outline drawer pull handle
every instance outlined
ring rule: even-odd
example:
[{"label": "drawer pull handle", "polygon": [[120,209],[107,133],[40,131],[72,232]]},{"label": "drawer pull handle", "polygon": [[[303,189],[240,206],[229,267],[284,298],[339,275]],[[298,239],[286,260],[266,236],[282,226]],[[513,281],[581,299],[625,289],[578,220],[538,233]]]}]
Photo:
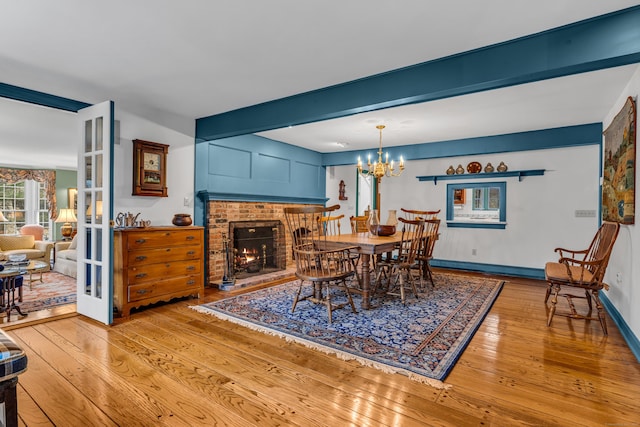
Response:
[{"label": "drawer pull handle", "polygon": [[192,271],[196,269],[195,266],[188,266],[187,269],[188,271]]},{"label": "drawer pull handle", "polygon": [[150,291],[146,289],[139,289],[141,290],[137,290],[136,293],[140,295],[146,294],[146,293]]},{"label": "drawer pull handle", "polygon": [[142,278],[146,277],[148,275],[145,273],[139,273],[141,274],[137,274],[136,277],[137,278],[139,279]]},{"label": "drawer pull handle", "polygon": [[195,238],[195,236],[192,236],[190,235],[186,237],[186,240],[194,240]]},{"label": "drawer pull handle", "polygon": [[138,244],[142,244],[146,242],[146,239],[137,239],[135,242]]},{"label": "drawer pull handle", "polygon": [[192,256],[195,255],[196,252],[194,251],[188,251],[187,254],[188,256]]},{"label": "drawer pull handle", "polygon": [[187,285],[191,285],[195,284],[195,281],[193,280],[189,280],[187,283]]},{"label": "drawer pull handle", "polygon": [[142,261],[146,259],[148,257],[146,256],[141,255],[136,257],[136,261]]}]

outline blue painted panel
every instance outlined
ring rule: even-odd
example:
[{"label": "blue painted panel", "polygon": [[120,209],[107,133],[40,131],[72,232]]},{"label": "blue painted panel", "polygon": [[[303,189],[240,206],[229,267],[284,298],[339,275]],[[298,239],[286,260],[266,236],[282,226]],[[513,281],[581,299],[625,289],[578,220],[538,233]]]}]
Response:
[{"label": "blue painted panel", "polygon": [[631,8],[506,42],[349,82],[196,120],[196,137],[198,142],[324,120],[396,106],[423,102],[553,78],[640,62],[640,5]]},{"label": "blue painted panel", "polygon": [[289,159],[257,153],[255,157],[256,159],[254,171],[254,178],[258,180],[267,180],[272,182],[289,183],[291,175],[291,163]]},{"label": "blue painted panel", "polygon": [[[322,155],[316,152],[254,135],[245,135],[196,145],[196,192],[233,195],[239,200],[271,199],[278,198],[324,200],[326,183],[325,176],[325,169],[321,164]],[[204,206],[197,202],[196,213],[203,213]],[[209,161],[206,166],[200,159],[204,155]]]},{"label": "blue painted panel", "polygon": [[208,165],[208,175],[249,179],[251,178],[251,152],[246,150],[241,150],[209,143],[209,149],[208,156],[209,160]]}]

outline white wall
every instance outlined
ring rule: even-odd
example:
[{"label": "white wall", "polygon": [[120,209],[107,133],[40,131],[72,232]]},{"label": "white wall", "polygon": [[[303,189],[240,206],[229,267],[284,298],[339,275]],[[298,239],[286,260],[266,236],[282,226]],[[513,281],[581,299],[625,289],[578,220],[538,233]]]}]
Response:
[{"label": "white wall", "polygon": [[[575,218],[575,210],[599,210],[599,146],[590,145],[580,147],[437,159],[409,161],[401,177],[383,178],[380,189],[381,195],[381,220],[386,221],[388,209],[396,209],[400,217],[400,207],[424,210],[441,210],[441,237],[434,250],[434,257],[443,260],[543,269],[546,262],[557,259],[553,249],[559,246],[574,248],[587,247],[598,226],[597,217]],[[507,182],[507,225],[505,230],[490,229],[450,228],[446,227],[446,191],[447,183],[479,182],[469,175],[470,180],[430,182],[420,182],[415,176],[444,174],[450,164],[466,166],[470,161],[478,161],[484,166],[489,161],[495,166],[503,160],[511,170],[546,169],[544,176],[524,177],[521,182],[515,177],[494,179]],[[348,218],[355,210],[355,166],[340,166],[327,173],[327,205],[338,203],[346,217],[341,229],[350,230]],[[345,181],[347,201],[338,201],[338,185],[341,179]],[[472,255],[472,249],[476,249],[476,256]],[[481,182],[492,182],[488,179]]]},{"label": "white wall", "polygon": [[[187,120],[180,126],[174,126],[170,128],[164,125],[123,110],[119,110],[116,104],[116,118],[119,122],[119,139],[117,134],[114,152],[114,217],[120,212],[140,213],[139,219],[150,220],[152,225],[171,225],[171,221],[175,213],[187,213],[193,216],[194,206],[193,200],[194,178],[194,144],[195,120]],[[133,169],[133,139],[140,139],[169,145],[167,160],[167,177],[168,197],[154,197],[132,196]],[[175,128],[186,129],[190,127],[193,131],[191,135],[173,129]],[[185,206],[185,197],[187,201]]]},{"label": "white wall", "polygon": [[[637,279],[640,272],[640,264],[638,260],[638,254],[634,253],[634,248],[640,248],[640,232],[636,225],[622,225],[610,261],[605,277],[605,281],[610,284],[611,288],[606,295],[624,319],[636,337],[640,337],[640,310],[636,307],[640,307],[640,284]],[[629,95],[636,100],[636,109],[640,87],[640,66],[632,79],[611,109],[608,115],[603,120],[604,129],[606,129],[624,104]],[[635,195],[636,203],[636,224],[640,219],[638,215],[638,193],[637,189],[640,184],[640,169],[637,162],[638,156],[637,150],[638,138],[638,128],[636,119],[636,191]],[[616,280],[619,272],[622,280]]]}]

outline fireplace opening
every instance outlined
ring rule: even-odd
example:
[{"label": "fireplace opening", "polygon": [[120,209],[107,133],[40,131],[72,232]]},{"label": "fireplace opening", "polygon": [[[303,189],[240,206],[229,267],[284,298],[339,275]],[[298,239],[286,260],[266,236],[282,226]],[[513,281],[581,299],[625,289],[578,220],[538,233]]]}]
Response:
[{"label": "fireplace opening", "polygon": [[233,277],[240,279],[256,275],[266,274],[286,268],[284,227],[281,221],[236,221],[229,223],[230,245]]}]

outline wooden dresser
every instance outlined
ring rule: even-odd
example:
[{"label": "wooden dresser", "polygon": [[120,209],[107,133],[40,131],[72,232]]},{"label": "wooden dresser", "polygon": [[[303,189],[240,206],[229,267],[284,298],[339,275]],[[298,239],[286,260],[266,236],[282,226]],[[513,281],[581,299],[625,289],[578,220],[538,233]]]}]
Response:
[{"label": "wooden dresser", "polygon": [[168,301],[173,298],[189,296],[204,297],[204,227],[190,226],[180,227],[172,226],[155,227],[114,230],[114,306],[117,311],[116,315],[124,317],[129,316],[131,309],[161,301]]}]

